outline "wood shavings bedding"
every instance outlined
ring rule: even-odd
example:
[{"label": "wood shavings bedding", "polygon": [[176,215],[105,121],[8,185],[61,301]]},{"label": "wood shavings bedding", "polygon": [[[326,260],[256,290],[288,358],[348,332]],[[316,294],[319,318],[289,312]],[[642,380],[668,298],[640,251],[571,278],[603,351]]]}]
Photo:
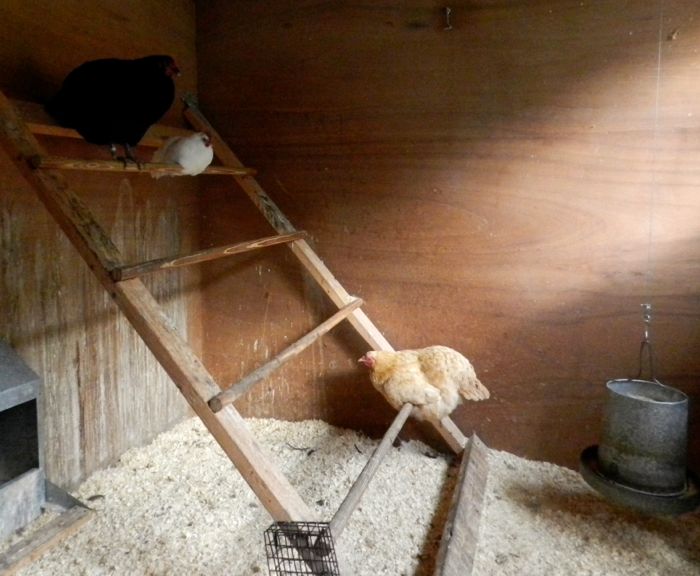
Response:
[{"label": "wood shavings bedding", "polygon": [[486,491],[485,512],[481,520],[480,539],[474,569],[474,575],[487,576],[571,575],[577,576],[700,576],[700,513],[677,518],[651,518],[610,504],[590,489],[577,472],[548,463],[528,461],[508,453],[491,450],[489,457],[490,467]]},{"label": "wood shavings bedding", "polygon": [[[21,572],[18,576],[97,576],[105,574],[164,576],[245,576],[268,573],[262,535],[272,520],[198,419],[190,419],[157,438],[152,444],[125,452],[117,466],[92,475],[74,495],[98,511],[95,518],[70,539]],[[490,472],[474,574],[479,576],[594,575],[653,575],[696,576],[700,574],[700,517],[693,515],[674,520],[644,518],[607,504],[588,488],[577,473],[549,464],[531,462],[503,452],[490,452]],[[453,485],[454,471],[447,456],[438,455],[422,443],[412,441],[390,451],[336,546],[343,576],[427,576],[433,573],[435,555]],[[338,429],[318,421],[291,423],[272,420],[248,419],[251,430],[307,502],[324,519],[329,521],[378,442],[351,431]]]}]

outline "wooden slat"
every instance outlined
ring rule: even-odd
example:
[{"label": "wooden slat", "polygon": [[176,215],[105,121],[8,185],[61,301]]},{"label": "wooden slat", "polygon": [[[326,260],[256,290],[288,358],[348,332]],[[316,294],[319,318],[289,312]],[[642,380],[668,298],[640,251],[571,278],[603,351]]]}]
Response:
[{"label": "wooden slat", "polygon": [[439,421],[431,421],[431,423],[450,447],[456,454],[460,454],[464,449],[468,441],[461,431],[450,417],[446,416]]},{"label": "wooden slat", "polygon": [[305,237],[306,233],[302,231],[294,233],[279,235],[202,250],[189,255],[167,258],[156,259],[138,264],[125,266],[112,270],[111,275],[114,281],[120,281],[141,276],[161,270],[170,269],[208,261],[223,257],[294,241]]},{"label": "wooden slat", "polygon": [[[11,103],[19,113],[31,133],[38,135],[76,139],[83,139],[75,130],[59,126],[40,104],[12,99]],[[157,124],[151,126],[139,143],[140,146],[155,147],[160,147],[164,141],[173,136],[191,136],[193,131],[171,126]]]},{"label": "wooden slat", "polygon": [[277,355],[271,360],[249,374],[241,380],[216,396],[210,399],[209,405],[213,411],[217,412],[227,405],[232,403],[255,384],[268,376],[288,361],[296,356],[348,316],[364,302],[358,298],[352,301],[322,323]]},{"label": "wooden slat", "polygon": [[405,404],[399,412],[360,474],[330,522],[331,532],[336,542],[349,520],[351,515],[359,503],[370,482],[395,439],[413,410],[413,405]]},{"label": "wooden slat", "polygon": [[[44,169],[51,169],[81,171],[110,172],[118,173],[167,175],[174,176],[183,176],[181,167],[177,164],[165,163],[144,162],[139,165],[130,162],[126,163],[117,160],[85,159],[78,159],[53,156],[37,157],[34,162],[36,167]],[[244,176],[254,175],[256,171],[250,168],[232,168],[221,166],[210,166],[202,173],[207,174]]]},{"label": "wooden slat", "polygon": [[313,514],[287,480],[269,460],[255,441],[240,415],[230,406],[216,415],[210,409],[206,401],[220,391],[219,387],[188,345],[179,335],[156,301],[140,279],[131,279],[116,284],[108,271],[121,265],[121,257],[115,246],[95,221],[83,203],[69,188],[60,174],[33,169],[32,158],[44,155],[44,151],[14,110],[9,100],[0,91],[0,143],[21,172],[35,189],[40,199],[171,378],[275,520],[308,520],[313,518]]},{"label": "wooden slat", "polygon": [[[341,307],[349,303],[351,297],[305,240],[301,240],[289,244],[291,250],[336,306]],[[293,226],[254,178],[246,178],[234,177],[240,186],[276,231],[281,234],[295,231]],[[185,117],[196,130],[207,132],[211,137],[215,154],[223,165],[233,167],[244,166],[223,139],[207,120],[192,100],[186,100]],[[373,350],[393,350],[392,346],[364,312],[358,309],[347,318],[354,328]],[[439,422],[431,421],[430,423],[455,453],[461,452],[467,440],[449,417]]]},{"label": "wooden slat", "polygon": [[29,537],[22,540],[8,549],[0,558],[0,575],[9,576],[39,559],[47,551],[74,534],[88,521],[94,517],[93,510],[80,506],[74,506],[59,515]]},{"label": "wooden slat", "polygon": [[435,576],[467,576],[471,575],[478,544],[479,528],[484,502],[488,472],[488,449],[474,433],[463,453],[462,460],[450,511],[444,528],[436,563]]}]

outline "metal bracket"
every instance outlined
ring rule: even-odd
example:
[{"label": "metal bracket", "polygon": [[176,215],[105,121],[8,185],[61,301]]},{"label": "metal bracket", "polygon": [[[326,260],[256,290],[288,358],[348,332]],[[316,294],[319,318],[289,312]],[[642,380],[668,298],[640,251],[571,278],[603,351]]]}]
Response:
[{"label": "metal bracket", "polygon": [[445,26],[442,30],[448,31],[453,29],[451,22],[452,9],[448,6],[447,5],[444,9],[445,21]]}]

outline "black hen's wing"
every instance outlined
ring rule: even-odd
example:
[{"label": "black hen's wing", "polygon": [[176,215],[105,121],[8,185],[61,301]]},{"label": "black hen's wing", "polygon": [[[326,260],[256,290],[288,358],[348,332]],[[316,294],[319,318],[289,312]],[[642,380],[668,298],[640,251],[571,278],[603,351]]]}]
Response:
[{"label": "black hen's wing", "polygon": [[117,141],[112,139],[112,134],[122,120],[119,104],[122,96],[123,79],[128,76],[128,68],[124,60],[112,59],[102,59],[84,63],[68,74],[59,91],[46,106],[47,111],[63,126],[76,129],[87,141],[98,144],[108,144]]},{"label": "black hen's wing", "polygon": [[175,92],[174,82],[164,71],[165,63],[162,56],[153,56],[134,61],[128,86],[128,93],[123,94],[124,102],[124,109],[128,116],[124,123],[124,139],[119,141],[135,146],[151,125],[159,121],[165,114],[173,103]]},{"label": "black hen's wing", "polygon": [[158,121],[170,107],[174,98],[174,85],[172,79],[166,74],[165,57],[157,56],[134,60],[104,59],[87,62],[69,73],[55,97],[46,105],[46,109],[61,125],[76,129],[87,141],[97,144],[125,144],[136,146],[150,125]]}]

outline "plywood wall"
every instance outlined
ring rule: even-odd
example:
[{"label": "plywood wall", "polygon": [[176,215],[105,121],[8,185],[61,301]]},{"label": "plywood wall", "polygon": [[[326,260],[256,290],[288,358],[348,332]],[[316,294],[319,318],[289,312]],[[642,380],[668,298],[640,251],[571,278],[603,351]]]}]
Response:
[{"label": "plywood wall", "polygon": [[[488,403],[460,408],[454,418],[467,433],[475,428],[490,446],[575,466],[580,449],[597,441],[606,379],[637,374],[642,302],[654,304],[653,334],[659,378],[700,397],[700,130],[699,72],[700,8],[695,0],[617,1],[450,2],[452,30],[445,30],[444,3],[416,0],[405,2],[210,2],[198,4],[197,25],[202,107],[245,161],[259,168],[263,185],[298,227],[310,231],[322,257],[349,291],[367,300],[366,310],[397,348],[443,343],[465,352],[494,396]],[[261,261],[248,258],[205,268],[207,361],[217,377],[232,382],[330,312],[322,296],[299,271],[283,247]],[[364,347],[343,329],[257,389],[241,406],[246,413],[291,418],[319,417],[378,433],[391,415],[354,363]],[[235,191],[217,183],[208,185],[204,205],[209,243],[270,233]],[[691,440],[694,459],[700,459],[698,434]],[[700,413],[693,412],[696,432]]]},{"label": "plywood wall", "polygon": [[[145,442],[189,413],[177,390],[113,304],[2,151],[0,154],[0,338],[10,343],[44,381],[42,423],[47,477],[63,486],[71,486],[91,472],[112,463],[125,449]],[[178,81],[178,94],[196,89],[195,21],[193,4],[188,1],[127,2],[20,2],[12,0],[0,4],[0,87],[8,96],[42,103],[57,89],[63,76],[83,61],[101,57],[131,58],[154,53],[172,53],[184,73]],[[87,202],[129,263],[188,251],[197,241],[197,188],[193,180],[161,180],[156,186],[150,178],[72,173],[69,178],[72,187]],[[152,277],[147,282],[180,332],[201,348],[200,304],[197,289],[198,275],[189,272]],[[81,143],[49,139],[42,142],[53,154],[108,158],[107,150]],[[181,124],[179,109],[176,105],[165,119],[171,124]]]}]

